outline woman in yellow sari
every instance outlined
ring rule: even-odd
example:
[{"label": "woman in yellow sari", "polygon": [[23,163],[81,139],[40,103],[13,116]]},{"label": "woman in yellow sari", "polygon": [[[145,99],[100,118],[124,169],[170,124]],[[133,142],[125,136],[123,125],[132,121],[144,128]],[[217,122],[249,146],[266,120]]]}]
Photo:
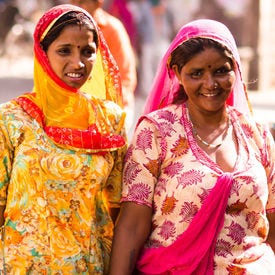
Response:
[{"label": "woman in yellow sari", "polygon": [[59,5],[46,12],[38,22],[34,34],[34,87],[32,92],[24,94],[0,106],[0,219],[2,234],[0,268],[2,274],[107,274],[110,250],[113,232],[113,220],[119,207],[122,163],[125,149],[124,113],[121,108],[121,93],[120,80],[117,67],[107,47],[105,42],[92,17],[82,9],[71,5]]}]

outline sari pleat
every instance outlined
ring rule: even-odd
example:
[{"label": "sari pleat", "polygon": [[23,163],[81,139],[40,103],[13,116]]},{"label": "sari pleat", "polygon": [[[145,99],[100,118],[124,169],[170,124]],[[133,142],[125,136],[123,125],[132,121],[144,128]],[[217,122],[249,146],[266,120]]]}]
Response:
[{"label": "sari pleat", "polygon": [[231,173],[224,173],[219,178],[203,204],[201,208],[195,216],[188,228],[184,232],[174,243],[167,247],[151,248],[145,248],[142,252],[139,260],[137,264],[138,269],[142,275],[183,275],[181,274],[188,275],[199,275],[203,274],[208,275],[214,274],[214,260],[213,262],[216,240],[218,235],[224,223],[224,216],[233,180]]}]

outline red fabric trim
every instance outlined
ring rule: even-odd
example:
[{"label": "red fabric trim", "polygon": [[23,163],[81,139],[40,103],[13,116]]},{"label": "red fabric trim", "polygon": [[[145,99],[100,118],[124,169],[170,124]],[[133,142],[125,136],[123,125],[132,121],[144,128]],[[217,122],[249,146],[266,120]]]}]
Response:
[{"label": "red fabric trim", "polygon": [[48,137],[58,144],[77,148],[99,150],[107,150],[120,148],[125,145],[125,141],[124,137],[120,135],[106,134],[101,134],[95,124],[91,125],[87,130],[83,130],[50,126],[45,126],[44,115],[41,109],[32,101],[29,98],[23,97],[16,98],[17,103],[21,106],[24,111],[38,122],[43,128]]},{"label": "red fabric trim", "polygon": [[43,113],[41,109],[33,102],[30,99],[23,96],[15,99],[15,100],[22,108],[25,112],[33,118],[44,128],[44,122],[45,118]]},{"label": "red fabric trim", "polygon": [[56,127],[44,127],[46,134],[56,142],[59,144],[66,145],[79,148],[90,149],[100,149],[104,150],[114,148],[119,148],[124,146],[125,142],[124,138],[119,135],[103,135],[98,132],[96,125],[91,125],[88,130],[82,130],[66,128]]}]

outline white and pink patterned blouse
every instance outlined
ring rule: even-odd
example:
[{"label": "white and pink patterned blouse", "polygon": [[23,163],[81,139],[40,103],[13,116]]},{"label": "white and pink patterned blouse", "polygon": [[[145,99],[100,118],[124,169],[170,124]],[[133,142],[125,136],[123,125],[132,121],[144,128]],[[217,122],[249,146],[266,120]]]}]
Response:
[{"label": "white and pink patterned blouse", "polygon": [[[192,127],[185,104],[181,105],[171,105],[151,113],[141,120],[137,127],[132,141],[129,147],[125,162],[123,187],[122,202],[130,201],[153,208],[152,229],[146,246],[152,247],[167,246],[174,242],[186,229],[197,212],[219,176],[224,172],[197,144],[192,131]],[[268,232],[268,223],[265,213],[275,211],[275,177],[273,138],[266,128],[256,123],[250,118],[244,116],[231,107],[228,107],[229,117],[238,141],[238,155],[233,173],[234,180],[227,207],[224,225],[218,236],[215,253],[215,274],[275,274],[275,259],[272,249],[265,242]]]}]

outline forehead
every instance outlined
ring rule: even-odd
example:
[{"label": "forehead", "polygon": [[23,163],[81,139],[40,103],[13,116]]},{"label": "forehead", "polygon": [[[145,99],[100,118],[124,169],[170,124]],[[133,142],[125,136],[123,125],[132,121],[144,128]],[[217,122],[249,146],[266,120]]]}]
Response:
[{"label": "forehead", "polygon": [[94,35],[93,31],[92,31],[84,25],[69,25],[65,27],[60,34],[53,43],[55,42],[58,43],[66,43],[64,42],[71,44],[78,44],[81,42],[85,42],[90,43],[94,41]]},{"label": "forehead", "polygon": [[231,59],[219,50],[215,48],[211,47],[212,48],[206,48],[202,51],[193,56],[185,65],[186,66],[192,66],[197,65],[195,66],[202,67],[206,66],[209,68],[215,66],[219,66],[227,62],[229,62],[232,60]]}]

